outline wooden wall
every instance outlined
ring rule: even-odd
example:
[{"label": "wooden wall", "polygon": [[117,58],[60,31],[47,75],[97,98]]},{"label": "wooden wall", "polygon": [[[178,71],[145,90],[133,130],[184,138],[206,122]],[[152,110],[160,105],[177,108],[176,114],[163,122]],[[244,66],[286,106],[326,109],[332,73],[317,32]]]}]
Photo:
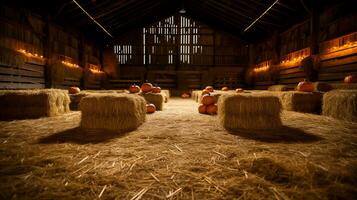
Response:
[{"label": "wooden wall", "polygon": [[[20,13],[17,10],[0,6],[0,64],[0,88],[7,88],[11,89],[18,88],[45,88],[45,60],[39,56],[43,56],[43,32],[44,24],[38,16],[29,14],[27,18],[22,18]],[[26,49],[28,57],[21,51]]]},{"label": "wooden wall", "polygon": [[214,30],[205,25],[183,16],[179,15],[178,14],[141,29],[134,30],[117,38],[114,44],[114,52],[117,56],[119,64],[120,77],[110,81],[112,86],[116,88],[127,88],[130,83],[140,83],[146,80],[165,88],[184,90],[200,89],[207,85],[213,85],[218,88],[225,86],[232,88],[241,87],[244,81],[244,68],[248,66],[248,47],[242,44],[238,37],[224,32]]},{"label": "wooden wall", "polygon": [[[79,86],[83,88],[93,89],[100,88],[104,73],[95,73],[89,68],[101,69],[100,49],[97,44],[89,42],[80,31],[70,27],[59,25],[51,21],[50,18],[37,15],[27,10],[0,5],[0,89],[41,88],[49,87],[60,88],[66,88],[72,86]],[[63,61],[74,64],[79,67],[70,67],[63,63]]]},{"label": "wooden wall", "polygon": [[[311,23],[312,17],[293,26],[284,32],[273,34],[273,36],[262,42],[250,45],[252,50],[252,56],[251,64],[246,73],[246,80],[254,89],[265,89],[274,84],[284,84],[294,88],[297,83],[305,79],[313,81],[322,81],[332,83],[342,82],[344,77],[349,74],[357,74],[357,35],[357,26],[356,22],[357,18],[357,13],[351,13],[341,14],[341,5],[330,8],[319,13],[317,18],[317,27],[315,27],[318,31],[311,31],[312,27],[316,25]],[[313,45],[312,34],[316,34],[318,50],[312,51]],[[259,68],[269,61],[269,68],[260,71],[256,69]]]}]

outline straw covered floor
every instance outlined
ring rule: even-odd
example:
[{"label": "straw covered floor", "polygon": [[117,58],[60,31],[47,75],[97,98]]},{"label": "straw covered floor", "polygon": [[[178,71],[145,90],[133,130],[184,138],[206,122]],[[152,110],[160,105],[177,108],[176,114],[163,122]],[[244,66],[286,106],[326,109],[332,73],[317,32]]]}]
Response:
[{"label": "straw covered floor", "polygon": [[356,199],[357,157],[357,124],[338,120],[324,116],[286,111],[281,113],[283,128],[273,131],[251,131],[229,132],[217,124],[219,116],[203,115],[197,113],[197,103],[192,100],[171,98],[164,110],[147,116],[147,121],[135,131],[121,134],[106,132],[100,133],[84,131],[79,128],[81,114],[77,111],[54,117],[6,122],[0,122],[0,199],[23,199],[196,199]]}]

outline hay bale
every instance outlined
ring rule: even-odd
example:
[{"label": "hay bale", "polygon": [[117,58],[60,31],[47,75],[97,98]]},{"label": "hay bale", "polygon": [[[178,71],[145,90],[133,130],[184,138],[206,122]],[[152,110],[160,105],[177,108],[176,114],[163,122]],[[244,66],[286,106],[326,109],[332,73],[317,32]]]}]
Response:
[{"label": "hay bale", "polygon": [[69,94],[70,100],[70,104],[69,106],[71,110],[75,111],[79,110],[79,104],[82,98],[92,94],[98,94],[119,93],[126,93],[126,90],[82,90],[80,93],[76,94]]},{"label": "hay bale", "polygon": [[162,94],[164,98],[164,102],[167,103],[170,97],[170,91],[168,90],[161,90],[161,94]]},{"label": "hay bale", "polygon": [[115,131],[122,132],[135,130],[138,127],[145,121],[146,117],[146,103],[144,98],[138,95],[132,94],[93,94],[82,98],[79,105],[80,109],[82,113],[81,118],[81,127],[87,129],[102,129]]},{"label": "hay bale", "polygon": [[69,107],[70,99],[66,90],[50,89],[36,89],[32,90],[4,90],[0,91],[0,111],[0,119],[6,120],[19,119],[30,119],[34,118],[56,116],[70,111]]},{"label": "hay bale", "polygon": [[331,88],[336,89],[344,90],[349,89],[356,90],[357,88],[357,83],[334,83],[330,85],[333,87]]},{"label": "hay bale", "polygon": [[140,95],[144,97],[147,103],[151,103],[154,104],[157,110],[163,110],[164,97],[163,94],[159,93],[141,93]]},{"label": "hay bale", "polygon": [[315,82],[313,83],[314,89],[314,91],[317,92],[327,92],[333,89],[331,85],[327,83],[321,82]]},{"label": "hay bale", "polygon": [[291,89],[286,85],[273,85],[268,87],[268,91],[287,91]]},{"label": "hay bale", "polygon": [[162,93],[165,93],[168,98],[170,97],[170,91],[168,90],[161,90]]},{"label": "hay bale", "polygon": [[322,114],[328,116],[335,118],[353,122],[357,122],[357,90],[333,90],[329,92],[328,92],[323,95],[323,99]]},{"label": "hay bale", "polygon": [[282,92],[275,94],[280,98],[283,108],[283,109],[291,111],[303,112],[308,113],[320,113],[321,109],[322,95],[322,93],[316,92],[306,92],[292,91],[288,91],[286,92]]},{"label": "hay bale", "polygon": [[243,94],[229,94],[221,96],[218,102],[218,113],[219,119],[224,128],[229,130],[240,129],[273,129],[281,127],[282,123],[280,117],[281,108],[281,104],[278,97],[264,93],[259,94],[257,93],[245,93]]}]

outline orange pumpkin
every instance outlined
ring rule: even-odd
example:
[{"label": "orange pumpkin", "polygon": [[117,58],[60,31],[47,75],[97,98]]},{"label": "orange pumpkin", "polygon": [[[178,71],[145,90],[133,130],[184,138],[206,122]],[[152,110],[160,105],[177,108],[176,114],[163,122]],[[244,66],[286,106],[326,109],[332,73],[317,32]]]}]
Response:
[{"label": "orange pumpkin", "polygon": [[71,94],[76,94],[80,92],[80,88],[76,87],[71,87],[68,89],[68,93]]},{"label": "orange pumpkin", "polygon": [[129,88],[129,92],[132,93],[136,93],[140,92],[140,87],[139,86],[134,84],[135,85],[131,85]]},{"label": "orange pumpkin", "polygon": [[206,114],[207,110],[207,106],[203,104],[200,104],[198,108],[199,113],[204,114]]},{"label": "orange pumpkin", "polygon": [[185,94],[184,92],[181,96],[181,98],[190,98],[190,94],[185,92]]},{"label": "orange pumpkin", "polygon": [[154,113],[156,110],[156,108],[154,104],[148,104],[146,105],[147,111],[147,113]]},{"label": "orange pumpkin", "polygon": [[216,104],[211,104],[213,105],[208,105],[206,111],[208,114],[213,115],[217,114],[217,112],[218,108]]},{"label": "orange pumpkin", "polygon": [[306,92],[313,92],[314,90],[314,85],[312,83],[305,80],[300,82],[299,82],[297,86],[297,90],[299,91]]},{"label": "orange pumpkin", "polygon": [[345,77],[344,82],[347,83],[357,83],[357,75],[349,75]]},{"label": "orange pumpkin", "polygon": [[222,91],[228,91],[230,89],[227,87],[222,87]]},{"label": "orange pumpkin", "polygon": [[153,93],[160,93],[161,92],[161,88],[159,87],[153,87],[152,90]]},{"label": "orange pumpkin", "polygon": [[211,86],[206,86],[206,88],[204,88],[210,92],[214,92],[214,88]]},{"label": "orange pumpkin", "polygon": [[245,91],[241,88],[237,88],[236,91],[237,93],[241,93]]},{"label": "orange pumpkin", "polygon": [[201,99],[202,104],[206,105],[210,105],[215,103],[216,102],[216,98],[215,97],[208,94],[206,94],[202,96],[202,101]]},{"label": "orange pumpkin", "polygon": [[147,92],[151,92],[153,88],[153,85],[150,83],[146,83],[142,84],[141,88],[142,92],[147,93]]},{"label": "orange pumpkin", "polygon": [[201,95],[210,94],[210,92],[206,89],[202,90],[202,91]]}]

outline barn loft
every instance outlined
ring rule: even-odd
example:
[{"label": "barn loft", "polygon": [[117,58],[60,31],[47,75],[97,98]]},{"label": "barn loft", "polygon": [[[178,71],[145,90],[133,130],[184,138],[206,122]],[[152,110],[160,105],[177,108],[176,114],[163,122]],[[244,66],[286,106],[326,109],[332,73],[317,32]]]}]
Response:
[{"label": "barn loft", "polygon": [[64,0],[39,1],[1,0],[0,8],[0,199],[263,199],[357,199],[357,22],[356,1],[350,0],[150,0]]}]

